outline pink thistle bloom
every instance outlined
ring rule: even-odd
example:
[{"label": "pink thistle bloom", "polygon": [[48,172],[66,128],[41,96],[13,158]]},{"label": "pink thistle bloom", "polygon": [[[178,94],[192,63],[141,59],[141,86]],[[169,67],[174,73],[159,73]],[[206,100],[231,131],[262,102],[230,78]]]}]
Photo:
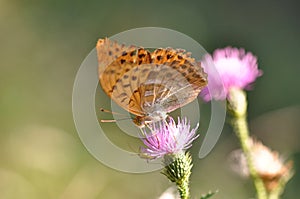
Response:
[{"label": "pink thistle bloom", "polygon": [[262,76],[262,71],[258,69],[257,62],[257,58],[250,52],[246,53],[244,49],[240,49],[229,47],[222,49],[218,49],[214,51],[213,56],[209,55],[205,56],[202,62],[202,66],[204,67],[204,71],[208,74],[208,85],[200,94],[205,101],[209,101],[213,99],[218,100],[225,100],[228,96],[229,91],[231,88],[244,89],[248,89],[251,87],[249,85],[255,81],[257,77]]},{"label": "pink thistle bloom", "polygon": [[142,157],[145,157],[149,159],[154,159],[162,157],[168,154],[176,154],[182,152],[186,150],[192,146],[192,142],[197,138],[196,132],[198,124],[194,129],[190,130],[190,122],[185,118],[181,120],[178,117],[178,123],[177,126],[173,118],[170,118],[170,121],[167,123],[162,122],[158,124],[150,126],[151,133],[145,131],[147,130],[145,129],[142,130],[145,136],[142,140],[146,147],[142,147],[141,150]]}]

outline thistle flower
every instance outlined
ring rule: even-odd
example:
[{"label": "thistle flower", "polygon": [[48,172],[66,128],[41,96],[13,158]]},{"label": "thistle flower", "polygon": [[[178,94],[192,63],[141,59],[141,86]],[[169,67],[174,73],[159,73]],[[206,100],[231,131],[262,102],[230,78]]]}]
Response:
[{"label": "thistle flower", "polygon": [[225,100],[228,96],[229,92],[231,88],[246,89],[250,89],[249,85],[255,81],[257,77],[262,76],[262,71],[258,69],[257,62],[257,58],[250,52],[246,53],[244,49],[240,49],[229,47],[222,49],[218,49],[214,51],[213,55],[206,55],[203,60],[202,63],[205,71],[208,75],[208,85],[200,94],[205,101],[209,101],[213,99],[218,100]]},{"label": "thistle flower", "polygon": [[189,153],[185,151],[192,146],[192,142],[197,138],[196,132],[198,125],[194,129],[190,130],[190,122],[185,118],[180,120],[179,117],[177,126],[175,122],[171,117],[168,122],[154,123],[149,126],[151,132],[149,133],[144,129],[142,129],[143,133],[146,136],[142,140],[146,147],[141,147],[141,157],[144,157],[148,159],[154,159],[158,158],[163,157],[162,161],[165,166],[161,173],[167,177],[170,181],[176,184],[179,194],[181,199],[187,199],[190,197],[189,186],[189,179],[191,174],[192,164],[192,159]]},{"label": "thistle flower", "polygon": [[[280,181],[285,180],[291,176],[292,172],[292,161],[286,162],[279,156],[278,152],[272,150],[265,146],[261,142],[251,139],[250,139],[248,143],[251,150],[251,156],[253,161],[253,165],[256,170],[258,176],[262,179],[265,186],[268,192],[271,192],[279,187]],[[246,159],[244,155],[241,151],[237,151],[232,154],[232,158],[235,159],[237,163],[233,169],[243,176],[249,177],[250,173],[246,163]]]},{"label": "thistle flower", "polygon": [[180,153],[186,150],[192,146],[192,142],[197,138],[196,132],[198,125],[194,129],[190,130],[190,122],[185,118],[181,120],[178,117],[178,123],[177,126],[173,118],[170,118],[170,120],[167,124],[162,122],[158,124],[154,124],[150,127],[151,133],[146,132],[146,128],[142,129],[143,133],[146,136],[142,140],[146,147],[141,147],[141,152],[142,156],[150,159],[154,159],[162,157],[165,155],[174,154]]}]

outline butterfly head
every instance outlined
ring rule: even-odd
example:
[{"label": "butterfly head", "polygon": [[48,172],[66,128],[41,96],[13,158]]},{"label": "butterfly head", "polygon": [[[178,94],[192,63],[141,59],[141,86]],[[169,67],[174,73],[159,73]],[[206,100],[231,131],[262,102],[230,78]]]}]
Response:
[{"label": "butterfly head", "polygon": [[166,119],[168,115],[164,112],[160,111],[156,111],[148,115],[144,116],[136,116],[133,120],[133,121],[137,126],[141,128],[145,126],[147,126],[147,124],[158,122]]}]

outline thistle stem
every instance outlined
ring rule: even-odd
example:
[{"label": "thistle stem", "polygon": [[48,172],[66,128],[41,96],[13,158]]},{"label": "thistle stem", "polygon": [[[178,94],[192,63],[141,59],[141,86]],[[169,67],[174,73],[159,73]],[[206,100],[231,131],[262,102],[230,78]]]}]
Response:
[{"label": "thistle stem", "polygon": [[257,195],[258,199],[267,199],[267,193],[264,184],[262,180],[258,175],[254,165],[249,144],[250,137],[249,136],[249,130],[247,120],[247,105],[246,94],[242,90],[236,89],[232,89],[230,92],[230,96],[228,99],[228,107],[231,112],[233,116],[232,121],[232,125],[235,132],[235,133],[239,139],[241,147],[246,159],[248,168],[249,168],[249,172],[253,180]]},{"label": "thistle stem", "polygon": [[269,195],[269,199],[279,199],[279,194],[277,193],[272,193]]},{"label": "thistle stem", "polygon": [[[279,180],[277,188],[271,191],[269,195],[269,198],[267,199],[279,199],[281,194],[283,193],[285,186],[290,179],[291,179],[294,174],[293,170],[292,172],[291,170],[287,175],[283,177]],[[292,161],[291,163],[290,161],[288,166],[291,168],[292,166]]]},{"label": "thistle stem", "polygon": [[178,184],[176,183],[177,184],[177,188],[179,192],[181,199],[186,199],[190,198],[189,182],[187,181],[183,181],[183,182]]},{"label": "thistle stem", "polygon": [[267,199],[267,194],[262,180],[257,174],[256,170],[254,166],[253,161],[251,154],[251,150],[249,146],[247,141],[249,140],[248,124],[247,123],[245,115],[244,117],[237,117],[233,118],[233,124],[234,130],[239,139],[242,150],[245,155],[250,174],[253,180],[256,190],[258,199]]}]

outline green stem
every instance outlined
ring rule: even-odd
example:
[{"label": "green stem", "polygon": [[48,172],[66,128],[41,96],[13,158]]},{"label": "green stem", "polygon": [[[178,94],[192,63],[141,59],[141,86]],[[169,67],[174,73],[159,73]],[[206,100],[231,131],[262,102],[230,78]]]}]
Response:
[{"label": "green stem", "polygon": [[248,144],[249,136],[249,134],[248,125],[246,120],[246,116],[240,116],[236,117],[236,115],[233,119],[233,125],[235,132],[238,137],[240,141],[241,147],[245,155],[250,174],[252,178],[253,179],[257,194],[258,199],[267,199],[267,195],[265,187],[263,182],[259,176],[258,176],[255,168],[253,162],[251,154],[251,150]]},{"label": "green stem", "polygon": [[270,194],[268,199],[279,199],[279,194],[277,193],[272,193]]},{"label": "green stem", "polygon": [[254,183],[256,190],[258,199],[267,199],[267,193],[264,184],[262,180],[257,174],[253,161],[249,144],[250,139],[249,134],[249,132],[247,120],[247,104],[246,93],[240,89],[232,88],[229,93],[228,102],[228,107],[231,112],[233,116],[232,121],[232,125],[236,134],[239,139],[241,147],[246,159],[248,168],[249,168],[249,172],[254,182]]},{"label": "green stem", "polygon": [[294,174],[293,170],[292,172],[291,170],[287,175],[283,177],[279,180],[277,188],[276,188],[270,192],[269,197],[269,199],[279,199],[281,194],[283,193],[285,186],[290,179],[291,179]]},{"label": "green stem", "polygon": [[186,199],[190,198],[189,183],[188,181],[182,181],[184,182],[177,184],[176,182],[177,186],[181,199]]}]

